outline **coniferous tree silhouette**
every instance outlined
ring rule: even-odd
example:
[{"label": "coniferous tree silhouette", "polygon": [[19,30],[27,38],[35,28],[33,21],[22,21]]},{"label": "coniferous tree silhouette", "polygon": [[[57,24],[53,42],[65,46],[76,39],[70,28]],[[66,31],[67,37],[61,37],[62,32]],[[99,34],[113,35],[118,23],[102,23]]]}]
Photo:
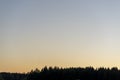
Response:
[{"label": "coniferous tree silhouette", "polygon": [[116,67],[114,67],[110,69],[111,68],[106,68],[102,67],[95,69],[92,67],[81,68],[81,67],[76,68],[72,67],[68,68],[50,67],[45,66],[45,67],[40,70],[37,67],[34,71],[33,69],[32,71],[25,74],[26,73],[21,74],[23,73],[0,73],[0,80],[120,80],[120,70]]}]

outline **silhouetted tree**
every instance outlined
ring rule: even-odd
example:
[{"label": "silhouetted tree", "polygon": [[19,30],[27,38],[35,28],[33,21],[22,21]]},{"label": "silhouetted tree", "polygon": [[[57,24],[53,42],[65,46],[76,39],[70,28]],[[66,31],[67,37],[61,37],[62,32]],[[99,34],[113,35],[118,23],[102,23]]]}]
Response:
[{"label": "silhouetted tree", "polygon": [[106,68],[102,67],[95,69],[92,67],[81,68],[81,67],[76,68],[72,67],[68,68],[50,67],[45,66],[45,67],[40,70],[37,67],[36,69],[31,71],[31,72],[25,74],[23,73],[24,74],[18,73],[0,73],[0,80],[120,80],[120,70],[116,67],[114,67],[110,69],[111,68]]}]

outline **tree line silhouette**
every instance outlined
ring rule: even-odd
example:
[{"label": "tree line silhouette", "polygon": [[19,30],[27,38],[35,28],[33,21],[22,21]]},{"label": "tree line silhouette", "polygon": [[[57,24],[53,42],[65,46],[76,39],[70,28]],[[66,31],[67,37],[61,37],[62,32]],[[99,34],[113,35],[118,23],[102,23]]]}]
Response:
[{"label": "tree line silhouette", "polygon": [[120,70],[116,67],[110,68],[106,68],[102,67],[94,69],[93,67],[88,67],[84,68],[80,67],[75,68],[73,67],[67,68],[51,67],[46,67],[46,66],[40,70],[36,68],[35,70],[31,70],[31,72],[25,73],[15,73],[1,72],[0,75],[0,80],[120,80]]}]

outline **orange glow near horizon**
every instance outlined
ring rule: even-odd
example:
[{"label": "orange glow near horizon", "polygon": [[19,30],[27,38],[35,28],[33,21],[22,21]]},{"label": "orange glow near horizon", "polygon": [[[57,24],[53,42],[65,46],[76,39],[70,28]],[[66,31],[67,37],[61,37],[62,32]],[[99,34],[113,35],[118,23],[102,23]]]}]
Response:
[{"label": "orange glow near horizon", "polygon": [[46,66],[70,67],[81,67],[92,66],[96,68],[97,67],[120,67],[120,14],[120,9],[119,11],[120,5],[120,1],[109,1],[97,0],[44,0],[35,0],[37,1],[31,0],[7,0],[9,1],[0,0],[0,56],[0,72],[28,72],[32,69],[38,68],[40,69]]}]

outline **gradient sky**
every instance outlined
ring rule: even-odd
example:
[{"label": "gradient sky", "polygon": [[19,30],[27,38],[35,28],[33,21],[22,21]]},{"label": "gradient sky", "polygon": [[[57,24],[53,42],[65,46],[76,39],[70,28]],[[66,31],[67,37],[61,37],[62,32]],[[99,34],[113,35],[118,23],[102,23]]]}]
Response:
[{"label": "gradient sky", "polygon": [[84,67],[88,66],[99,67],[111,67],[116,66],[120,69],[120,0],[0,0],[0,71],[22,72],[26,72],[31,70],[32,69],[38,68],[40,69],[46,65],[49,66],[70,67],[80,67],[78,66]]}]

